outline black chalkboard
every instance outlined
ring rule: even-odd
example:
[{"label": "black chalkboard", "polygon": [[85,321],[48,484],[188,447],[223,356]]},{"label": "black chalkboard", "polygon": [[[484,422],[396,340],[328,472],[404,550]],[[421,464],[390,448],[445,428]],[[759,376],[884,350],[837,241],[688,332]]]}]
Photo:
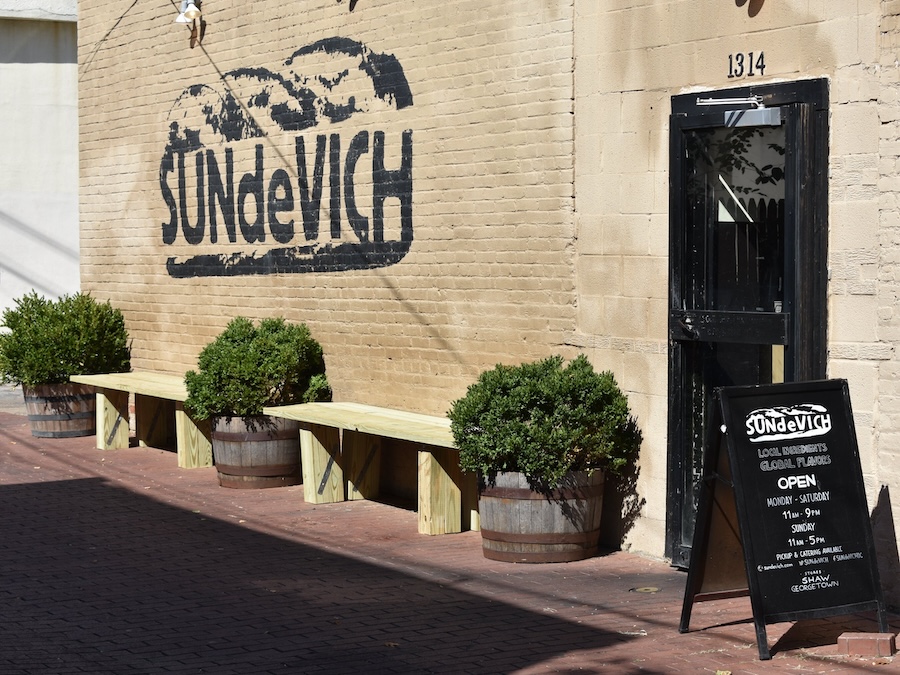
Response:
[{"label": "black chalkboard", "polygon": [[[811,382],[722,388],[717,391],[716,417],[704,460],[705,469],[680,630],[687,631],[692,602],[745,593],[750,595],[761,659],[770,658],[765,631],[765,624],[872,610],[877,611],[881,632],[888,631],[847,384],[843,379]],[[743,571],[738,563],[736,551],[742,551]]]}]

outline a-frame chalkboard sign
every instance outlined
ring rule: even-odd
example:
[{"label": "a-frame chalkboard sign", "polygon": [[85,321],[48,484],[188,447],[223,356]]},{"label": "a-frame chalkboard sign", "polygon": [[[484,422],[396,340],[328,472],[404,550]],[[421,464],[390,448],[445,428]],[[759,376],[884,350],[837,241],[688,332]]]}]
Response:
[{"label": "a-frame chalkboard sign", "polygon": [[843,379],[811,382],[718,388],[711,432],[705,449],[703,476],[680,629],[687,633],[693,602],[750,594],[760,659],[770,659],[765,624],[875,610],[881,633],[888,631],[847,384]]}]

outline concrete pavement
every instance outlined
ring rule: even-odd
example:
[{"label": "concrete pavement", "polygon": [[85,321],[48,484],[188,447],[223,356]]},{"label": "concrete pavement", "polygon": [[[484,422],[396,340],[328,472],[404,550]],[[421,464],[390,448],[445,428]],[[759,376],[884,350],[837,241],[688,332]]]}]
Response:
[{"label": "concrete pavement", "polygon": [[21,387],[9,385],[0,385],[0,412],[11,413],[25,415],[26,411]]},{"label": "concrete pavement", "polygon": [[852,616],[768,626],[772,660],[759,662],[749,602],[746,598],[696,604],[689,634],[677,633],[685,575],[658,561],[619,551],[569,564],[519,565],[485,560],[477,532],[431,537],[417,534],[414,512],[368,500],[317,506],[303,502],[303,486],[261,490],[236,490],[218,487],[214,469],[177,469],[175,454],[150,448],[98,451],[93,438],[41,439],[32,437],[23,414],[0,414],[0,675],[210,673],[218,675],[280,673],[733,673],[900,673],[897,657],[851,657],[838,655],[837,637],[844,632],[876,631],[872,616]]}]

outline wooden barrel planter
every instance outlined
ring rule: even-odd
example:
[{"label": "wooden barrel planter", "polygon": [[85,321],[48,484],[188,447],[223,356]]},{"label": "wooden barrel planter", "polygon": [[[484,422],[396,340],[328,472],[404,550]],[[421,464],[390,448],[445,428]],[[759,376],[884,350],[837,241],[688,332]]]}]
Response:
[{"label": "wooden barrel planter", "polygon": [[223,487],[247,489],[268,488],[301,484],[299,437],[300,422],[267,416],[252,417],[214,417],[212,423],[211,438],[214,463],[217,468],[219,483]]},{"label": "wooden barrel planter", "polygon": [[479,506],[484,557],[489,559],[507,562],[533,563],[568,562],[584,559],[595,555],[598,547],[604,477],[600,470],[589,474],[582,472],[574,472],[567,475],[560,486],[549,494],[532,491],[523,473],[498,473],[495,485],[481,485],[479,493]]},{"label": "wooden barrel planter", "polygon": [[68,384],[50,384],[31,386],[23,386],[24,401],[32,435],[43,438],[68,438],[94,435],[96,431],[96,398],[94,388],[86,385]]}]

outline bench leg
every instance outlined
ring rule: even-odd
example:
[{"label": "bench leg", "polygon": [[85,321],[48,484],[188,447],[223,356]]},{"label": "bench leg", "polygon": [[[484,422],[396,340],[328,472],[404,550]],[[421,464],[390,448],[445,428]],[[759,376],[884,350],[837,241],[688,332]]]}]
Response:
[{"label": "bench leg", "polygon": [[434,535],[452,533],[462,532],[461,511],[461,472],[458,467],[458,452],[450,449],[423,445],[429,449],[418,451],[418,533]]},{"label": "bench leg", "polygon": [[305,502],[317,504],[345,501],[343,466],[341,466],[340,445],[340,434],[339,429],[313,424],[300,427],[301,465]]},{"label": "bench leg", "polygon": [[209,420],[199,421],[193,419],[184,409],[183,403],[178,402],[175,407],[175,430],[178,467],[183,468],[197,468],[213,466],[211,438],[211,424]]},{"label": "bench leg", "polygon": [[175,447],[175,402],[147,395],[135,394],[135,420],[136,436],[140,446],[169,449]]},{"label": "bench leg", "polygon": [[129,393],[125,391],[97,388],[96,393],[96,440],[97,448],[103,450],[125,448],[129,447]]},{"label": "bench leg", "polygon": [[380,479],[381,437],[353,431],[344,430],[342,441],[342,457],[346,466],[347,480],[347,500],[372,499],[379,495]]}]

